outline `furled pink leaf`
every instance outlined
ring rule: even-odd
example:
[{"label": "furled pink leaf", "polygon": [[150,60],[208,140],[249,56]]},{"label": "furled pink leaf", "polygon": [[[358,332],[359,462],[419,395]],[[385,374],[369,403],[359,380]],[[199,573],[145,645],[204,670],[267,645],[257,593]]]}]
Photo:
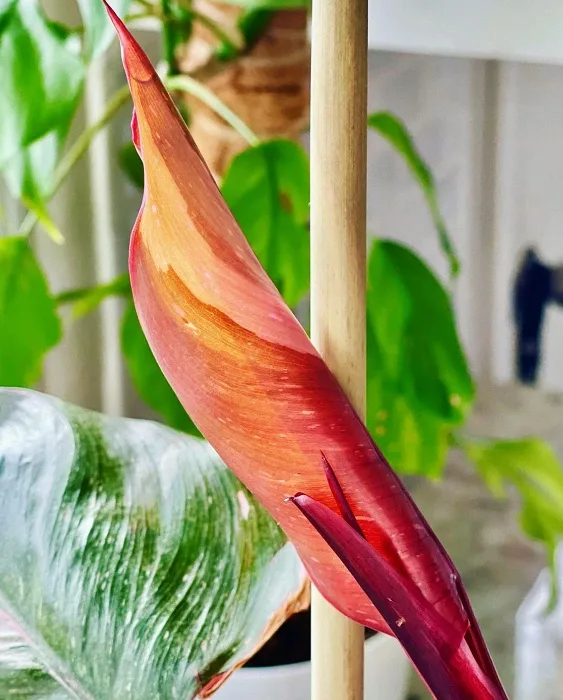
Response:
[{"label": "furled pink leaf", "polygon": [[[344,517],[358,524],[368,546],[404,590],[419,613],[426,615],[445,663],[471,640],[476,655],[466,673],[485,673],[500,688],[482,640],[472,632],[474,621],[465,596],[460,594],[458,574],[398,477],[389,466],[333,376],[264,271],[226,205],[189,132],[145,54],[115,14],[108,8],[121,40],[124,64],[134,103],[134,138],[145,165],[144,201],[131,237],[130,268],[133,295],[140,322],[160,367],[195,424],[233,470],[277,520],[296,547],[316,587],[344,614],[374,629],[395,633],[383,611],[377,608],[329,544],[300,512],[284,503],[297,492],[306,492],[314,501],[338,515],[345,500]],[[334,475],[332,491],[318,460],[321,453],[327,457]],[[441,698],[472,697],[452,694],[444,687]]]},{"label": "furled pink leaf", "polygon": [[[432,607],[418,592],[391,569],[387,563],[365,539],[356,524],[348,522],[349,509],[342,505],[343,517],[339,517],[329,508],[300,492],[288,500],[294,503],[338,556],[373,603],[403,647],[431,691],[439,698],[475,698],[495,700],[506,698],[472,612],[470,626],[467,637],[456,650],[452,650],[443,634],[443,626]],[[330,466],[323,457],[328,478],[334,481],[330,489],[340,491],[340,486]],[[476,635],[479,639],[478,654],[474,654],[472,648]],[[470,612],[470,604],[460,583],[460,591]]]}]

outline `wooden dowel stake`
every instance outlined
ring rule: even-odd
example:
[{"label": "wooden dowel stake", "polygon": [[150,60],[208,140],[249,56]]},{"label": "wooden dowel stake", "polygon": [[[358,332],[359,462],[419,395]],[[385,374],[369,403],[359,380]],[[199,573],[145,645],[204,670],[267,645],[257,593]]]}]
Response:
[{"label": "wooden dowel stake", "polygon": [[[366,353],[365,306],[366,280],[367,32],[367,0],[313,0],[311,36],[312,40],[311,127],[311,329],[313,342],[335,374],[361,416],[365,416]],[[313,590],[312,603],[312,700],[363,700],[363,674],[364,632],[363,627],[346,619]]]}]

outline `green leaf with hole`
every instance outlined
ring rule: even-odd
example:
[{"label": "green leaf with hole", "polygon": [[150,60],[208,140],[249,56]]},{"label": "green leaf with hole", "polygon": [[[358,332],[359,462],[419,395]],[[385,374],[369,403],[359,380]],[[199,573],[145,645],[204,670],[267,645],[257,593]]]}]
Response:
[{"label": "green leaf with hole", "polygon": [[8,0],[0,8],[0,96],[0,168],[4,168],[21,150],[50,133],[61,129],[68,124],[75,110],[82,91],[84,75],[84,66],[79,54],[79,40],[60,25],[49,21],[35,0]]},{"label": "green leaf with hole", "polygon": [[[298,557],[273,520],[226,467],[208,443],[152,422],[108,417],[73,407],[32,391],[4,389],[0,391],[0,679],[0,697],[84,698],[118,700],[192,699],[203,688],[210,688],[255,651],[286,617],[288,611],[307,603],[304,573]],[[57,692],[46,677],[54,679],[61,690]]]},{"label": "green leaf with hole", "polygon": [[367,289],[367,382],[368,427],[395,469],[402,472],[423,474],[430,477],[438,477],[443,469],[448,445],[448,436],[453,426],[464,423],[474,399],[474,387],[463,350],[458,337],[450,298],[436,277],[424,262],[408,248],[393,241],[378,240],[373,243],[368,260]]},{"label": "green leaf with hole", "polygon": [[556,545],[563,537],[563,466],[549,444],[538,438],[528,438],[516,440],[462,442],[462,446],[467,456],[475,465],[480,475],[494,494],[499,497],[503,496],[505,484],[509,484],[516,488],[521,498],[521,508],[520,517],[522,528],[528,536],[543,543],[547,549],[550,561],[552,561]]},{"label": "green leaf with hole", "polygon": [[291,308],[303,298],[309,288],[309,166],[306,154],[298,144],[288,140],[276,139],[245,150],[234,158],[225,176],[221,192],[257,256]]},{"label": "green leaf with hole", "polygon": [[[77,0],[81,14],[83,23],[85,30],[85,45],[84,50],[86,59],[91,60],[105,51],[115,37],[115,31],[112,26],[102,1],[100,0]],[[110,4],[114,10],[119,16],[124,17],[127,10],[133,0],[112,0]]]},{"label": "green leaf with hole", "polygon": [[[194,435],[200,434],[168,383],[156,361],[140,325],[132,300],[127,306],[124,313],[121,330],[121,345],[124,358],[132,381],[140,396],[150,408],[162,417],[166,424],[178,430]],[[189,372],[188,366],[185,372]]]},{"label": "green leaf with hole", "polygon": [[440,211],[436,186],[433,175],[429,167],[420,154],[412,138],[403,122],[396,116],[388,112],[375,112],[368,117],[368,126],[380,134],[404,160],[420,187],[428,205],[438,236],[441,247],[449,262],[451,277],[456,277],[460,269],[460,264],[453,244]]},{"label": "green leaf with hole", "polygon": [[26,238],[18,237],[0,238],[0,385],[30,387],[39,379],[45,354],[60,341],[62,333],[60,320],[57,314],[54,301],[49,291],[44,274]]}]

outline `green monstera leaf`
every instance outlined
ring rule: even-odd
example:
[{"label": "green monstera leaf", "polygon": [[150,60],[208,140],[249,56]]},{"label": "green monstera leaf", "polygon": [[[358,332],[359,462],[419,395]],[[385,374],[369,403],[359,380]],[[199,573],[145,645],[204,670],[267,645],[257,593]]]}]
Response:
[{"label": "green monstera leaf", "polygon": [[368,262],[367,289],[367,388],[368,428],[395,469],[407,473],[438,477],[444,465],[451,429],[465,421],[474,399],[474,386],[457,332],[453,310],[449,296],[431,270],[413,251],[393,241],[378,240],[373,243]]},{"label": "green monstera leaf", "polygon": [[294,307],[309,290],[309,236],[307,227],[309,216],[309,164],[304,150],[297,144],[288,140],[276,139],[247,149],[234,158],[225,176],[222,186],[222,194],[260,261],[284,297],[290,307]]},{"label": "green monstera leaf", "polygon": [[307,605],[307,582],[295,551],[272,520],[203,440],[183,435],[153,422],[107,417],[70,406],[32,391],[0,389],[0,668],[0,696],[50,699],[149,700],[195,697],[201,689],[211,690],[261,645],[289,613]]}]

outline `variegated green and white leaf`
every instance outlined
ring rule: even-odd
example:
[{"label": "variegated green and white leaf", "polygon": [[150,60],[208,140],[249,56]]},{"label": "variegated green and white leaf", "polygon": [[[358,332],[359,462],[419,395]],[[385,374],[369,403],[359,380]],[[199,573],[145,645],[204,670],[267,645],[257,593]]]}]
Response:
[{"label": "variegated green and white leaf", "polygon": [[31,391],[0,388],[0,697],[59,699],[68,697],[92,700],[168,700],[193,698],[202,687],[212,687],[260,646],[290,612],[307,604],[307,587],[301,564],[275,523],[231,473],[207,443],[152,422],[108,417],[79,409]]}]

